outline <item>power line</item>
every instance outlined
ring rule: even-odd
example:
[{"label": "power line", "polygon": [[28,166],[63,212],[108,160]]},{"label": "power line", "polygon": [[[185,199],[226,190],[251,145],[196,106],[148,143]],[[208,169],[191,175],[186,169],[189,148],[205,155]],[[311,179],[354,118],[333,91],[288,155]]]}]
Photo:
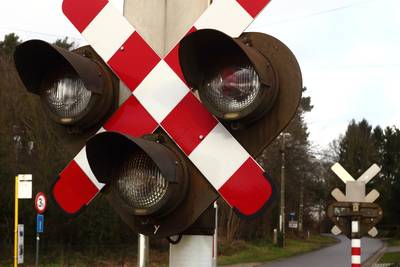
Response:
[{"label": "power line", "polygon": [[51,37],[63,38],[67,37],[67,38],[76,40],[77,41],[81,41],[85,40],[83,38],[70,36],[56,34],[40,32],[29,30],[21,29],[17,28],[1,27],[0,28],[1,29],[6,30],[12,32],[21,32],[40,35]]},{"label": "power line", "polygon": [[377,0],[366,0],[364,1],[363,1],[347,5],[334,8],[320,11],[301,16],[295,17],[290,18],[279,21],[261,25],[259,27],[269,26],[274,25],[287,23],[298,20],[302,19],[306,19],[311,17],[318,16],[328,13],[330,13],[359,6]]},{"label": "power line", "polygon": [[345,70],[352,69],[362,69],[381,68],[399,68],[400,66],[400,64],[396,63],[393,63],[389,64],[374,64],[356,65],[352,65],[334,66],[329,66],[315,67],[321,70],[322,69],[333,70],[331,69],[337,70],[341,70],[341,69]]}]

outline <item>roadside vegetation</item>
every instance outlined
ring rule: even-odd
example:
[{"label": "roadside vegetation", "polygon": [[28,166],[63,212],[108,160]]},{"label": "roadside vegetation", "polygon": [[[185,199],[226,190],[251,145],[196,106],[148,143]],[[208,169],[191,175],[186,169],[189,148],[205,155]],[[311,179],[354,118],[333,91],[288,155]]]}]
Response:
[{"label": "roadside vegetation", "polygon": [[389,247],[400,247],[400,239],[398,238],[391,238],[393,239],[389,239],[387,242]]},{"label": "roadside vegetation", "polygon": [[[288,238],[285,249],[273,245],[270,240],[261,239],[250,241],[235,241],[229,244],[225,241],[221,241],[219,247],[218,265],[257,262],[264,262],[276,260],[319,249],[336,243],[338,239],[328,236],[322,236],[314,234],[307,239],[297,238]],[[86,267],[87,266],[100,266],[98,267],[114,266],[135,267],[137,263],[136,253],[137,247],[133,245],[129,247],[120,247],[116,249],[115,247],[111,250],[106,248],[96,251],[92,250],[74,251],[70,251],[66,253],[60,250],[54,250],[51,254],[47,250],[47,254],[40,256],[40,266],[47,267],[76,266]],[[149,267],[168,267],[168,245],[165,241],[157,244],[155,249],[151,249],[150,254],[150,263]],[[25,266],[29,267],[34,266],[35,255],[30,253],[25,256]],[[5,262],[6,266],[11,265],[11,259]]]},{"label": "roadside vegetation", "polygon": [[389,253],[385,253],[379,261],[379,263],[391,263],[395,264],[396,263],[400,263],[400,252],[387,252]]},{"label": "roadside vegetation", "polygon": [[380,258],[379,263],[386,263],[399,264],[393,266],[398,266],[400,265],[400,239],[398,238],[392,238],[387,241],[388,249],[396,247],[399,248],[399,249],[394,249],[398,251],[395,251],[387,252]]},{"label": "roadside vegetation", "polygon": [[218,264],[221,265],[256,262],[264,262],[276,260],[281,258],[285,258],[299,254],[308,252],[328,246],[336,243],[337,239],[329,236],[311,235],[310,239],[303,239],[293,238],[287,239],[286,248],[281,248],[273,245],[270,240],[255,240],[251,242],[245,242],[241,241],[235,242],[229,245],[221,245],[221,254],[218,259]]}]

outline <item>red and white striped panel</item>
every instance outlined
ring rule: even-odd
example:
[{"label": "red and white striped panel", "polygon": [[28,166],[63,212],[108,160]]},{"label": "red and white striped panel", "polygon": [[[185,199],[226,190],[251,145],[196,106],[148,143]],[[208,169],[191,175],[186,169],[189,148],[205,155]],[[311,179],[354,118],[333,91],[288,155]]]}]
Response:
[{"label": "red and white striped panel", "polygon": [[352,239],[351,242],[351,266],[354,267],[361,267],[361,240],[359,239]]},{"label": "red and white striped panel", "polygon": [[[88,1],[72,0],[64,0],[63,10],[66,15],[103,59],[107,62],[116,74],[132,90],[132,95],[104,126],[105,130],[117,131],[135,136],[153,132],[159,125],[163,128],[228,203],[244,216],[251,216],[258,212],[272,196],[272,186],[263,175],[264,171],[231,135],[204,107],[191,92],[185,83],[179,64],[177,45],[164,59],[160,59],[122,15],[107,0],[92,0]],[[198,20],[189,32],[205,28],[214,28],[234,36],[240,34],[254,19],[254,18],[270,0],[216,0]],[[59,204],[66,212],[73,213],[89,203],[102,187],[87,168],[87,159],[82,157],[82,151],[62,173],[52,192]],[[78,201],[71,203],[67,198],[73,198],[75,194],[82,194]],[[76,183],[80,183],[84,189],[73,191]],[[220,20],[220,15],[224,13],[224,20]]]}]

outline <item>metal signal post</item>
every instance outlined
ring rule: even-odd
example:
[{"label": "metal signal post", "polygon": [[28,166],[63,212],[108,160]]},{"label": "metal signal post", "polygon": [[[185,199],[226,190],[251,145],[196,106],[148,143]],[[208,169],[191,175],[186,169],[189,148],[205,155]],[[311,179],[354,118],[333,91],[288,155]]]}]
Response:
[{"label": "metal signal post", "polygon": [[351,266],[354,267],[361,267],[361,237],[359,233],[360,227],[360,221],[356,219],[351,219],[351,230],[352,234],[351,239]]},{"label": "metal signal post", "polygon": [[279,232],[280,234],[278,240],[278,244],[282,247],[286,246],[285,245],[286,220],[285,209],[285,160],[286,138],[290,138],[290,133],[281,133],[280,137],[281,139],[281,150],[280,148],[281,156],[281,174],[280,195],[280,205],[279,226]]},{"label": "metal signal post", "polygon": [[37,213],[36,220],[36,251],[35,266],[38,267],[39,265],[39,255],[40,237],[40,233],[43,233],[44,229],[44,217],[43,213],[46,211],[47,205],[47,199],[44,193],[40,192],[36,195],[35,200],[35,208],[38,214]]},{"label": "metal signal post", "polygon": [[23,237],[21,237],[19,232],[19,228],[23,228],[23,225],[19,225],[19,199],[30,199],[32,196],[32,174],[20,174],[15,177],[15,191],[14,222],[14,244],[13,263],[14,267],[17,267],[18,263],[23,263],[23,248],[20,247],[20,240],[21,242]]}]

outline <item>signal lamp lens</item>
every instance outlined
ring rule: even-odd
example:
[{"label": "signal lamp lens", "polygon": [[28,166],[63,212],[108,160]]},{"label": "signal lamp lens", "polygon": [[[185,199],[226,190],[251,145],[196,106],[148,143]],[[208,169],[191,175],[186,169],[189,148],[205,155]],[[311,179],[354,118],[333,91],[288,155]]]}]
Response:
[{"label": "signal lamp lens", "polygon": [[206,80],[202,91],[200,89],[201,98],[207,102],[220,112],[227,114],[240,112],[244,110],[252,104],[260,93],[261,83],[258,75],[255,69],[251,66],[247,66],[243,67],[232,67],[223,69],[220,73],[208,80]]},{"label": "signal lamp lens", "polygon": [[44,103],[53,114],[60,118],[61,122],[66,124],[71,123],[85,111],[88,106],[92,96],[92,92],[85,87],[83,80],[75,76],[76,77],[64,77],[54,80],[44,80],[50,82],[44,86],[44,90],[41,90],[41,97]]},{"label": "signal lamp lens", "polygon": [[112,173],[114,177],[115,185],[117,191],[126,204],[135,210],[146,209],[150,209],[152,208],[162,201],[168,189],[168,182],[154,162],[147,154],[140,150],[136,150],[135,153],[131,154],[119,167],[114,169]]}]

